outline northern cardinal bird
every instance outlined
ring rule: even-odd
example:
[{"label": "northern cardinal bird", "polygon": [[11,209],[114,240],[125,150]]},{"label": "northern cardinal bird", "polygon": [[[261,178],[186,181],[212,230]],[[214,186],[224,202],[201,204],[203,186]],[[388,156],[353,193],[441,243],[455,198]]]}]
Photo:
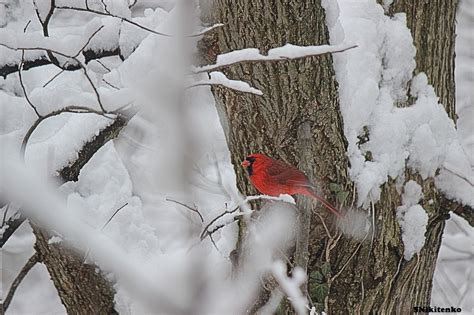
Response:
[{"label": "northern cardinal bird", "polygon": [[246,167],[250,180],[253,185],[260,193],[272,196],[278,196],[281,194],[290,194],[288,195],[301,194],[311,197],[319,201],[328,209],[341,218],[343,218],[339,211],[334,208],[328,201],[317,195],[316,188],[302,171],[281,161],[275,160],[263,154],[250,154],[240,165]]}]

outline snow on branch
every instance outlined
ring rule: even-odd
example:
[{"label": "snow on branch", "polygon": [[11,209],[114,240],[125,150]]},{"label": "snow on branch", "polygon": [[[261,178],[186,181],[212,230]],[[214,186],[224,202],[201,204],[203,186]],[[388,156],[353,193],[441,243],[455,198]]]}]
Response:
[{"label": "snow on branch", "polygon": [[119,277],[121,281],[130,291],[144,299],[152,308],[159,309],[168,314],[185,314],[184,307],[175,301],[170,300],[164,286],[154,277],[150,277],[150,273],[139,267],[140,263],[137,259],[129,255],[116,243],[104,234],[81,221],[79,214],[83,210],[77,205],[70,208],[65,206],[63,198],[57,192],[55,187],[46,183],[38,176],[33,176],[30,171],[12,155],[7,155],[4,163],[0,163],[0,189],[7,198],[23,205],[22,210],[26,215],[50,230],[56,231],[72,242],[78,248],[90,248],[92,256],[105,268]]},{"label": "snow on branch", "polygon": [[229,79],[221,72],[210,72],[210,79],[198,81],[187,87],[190,88],[201,86],[211,85],[218,86],[223,86],[233,90],[250,93],[257,95],[263,95],[263,92],[258,89],[251,87],[248,83],[238,80],[233,80]]},{"label": "snow on branch", "polygon": [[[173,35],[160,32],[136,22],[131,19],[121,16],[112,13],[105,8],[105,12],[93,9],[89,7],[83,8],[79,7],[61,6],[57,6],[56,9],[63,10],[69,10],[83,12],[91,13],[104,16],[107,16],[119,19],[124,22],[149,32],[153,34],[168,37],[172,37]],[[222,26],[223,24],[218,23],[208,27],[207,27],[198,32],[194,34],[187,35],[186,37],[197,37],[201,36]]]},{"label": "snow on branch", "polygon": [[24,137],[22,141],[21,150],[21,156],[24,158],[26,147],[30,138],[32,134],[41,123],[45,120],[52,117],[59,115],[63,113],[89,113],[99,115],[109,119],[114,120],[115,114],[111,116],[106,113],[107,112],[102,111],[98,111],[87,107],[79,106],[67,106],[67,107],[51,112],[43,116],[39,116],[38,118],[28,130]]},{"label": "snow on branch", "polygon": [[194,73],[201,73],[219,70],[235,64],[253,63],[277,61],[298,59],[334,53],[343,52],[357,47],[357,45],[353,44],[328,45],[314,46],[298,46],[290,44],[286,44],[286,45],[269,50],[267,55],[261,54],[259,50],[255,48],[250,48],[238,50],[216,56],[218,57],[215,64],[194,68]]},{"label": "snow on branch", "polygon": [[211,220],[205,227],[202,232],[200,236],[201,241],[205,239],[208,236],[213,236],[211,235],[225,226],[232,223],[236,221],[238,217],[252,213],[249,211],[238,211],[242,206],[246,206],[250,201],[259,200],[284,201],[291,204],[295,204],[294,200],[291,196],[284,194],[277,197],[265,195],[248,196],[241,202],[236,206],[230,210],[226,210]]}]

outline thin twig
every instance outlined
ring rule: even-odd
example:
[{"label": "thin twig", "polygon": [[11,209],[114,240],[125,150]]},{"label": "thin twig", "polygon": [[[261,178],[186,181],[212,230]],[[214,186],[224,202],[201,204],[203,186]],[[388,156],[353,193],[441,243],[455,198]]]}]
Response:
[{"label": "thin twig", "polygon": [[209,227],[219,219],[228,214],[230,214],[235,212],[241,207],[239,206],[238,206],[231,210],[227,210],[223,212],[209,222],[205,227],[202,232],[200,236],[201,241],[207,236],[216,231],[210,232],[212,231],[208,231]]},{"label": "thin twig", "polygon": [[[171,35],[156,31],[152,29],[133,21],[129,19],[112,13],[107,10],[104,3],[104,8],[106,12],[99,11],[92,9],[88,7],[84,8],[77,7],[61,6],[57,6],[56,9],[65,10],[70,10],[91,13],[116,18],[142,29],[154,34],[167,37],[173,37]],[[192,38],[201,36],[224,25],[219,23],[214,25],[213,25],[202,30],[195,34],[187,35],[186,37]]]},{"label": "thin twig", "polygon": [[[6,47],[6,48],[17,51],[20,50],[43,50],[48,52],[52,52],[68,58],[72,59],[78,64],[79,68],[82,68],[86,77],[92,88],[96,97],[98,104],[101,109],[103,113],[107,113],[102,103],[100,96],[96,87],[92,81],[88,73],[85,65],[75,56],[71,56],[64,53],[58,51],[45,48],[35,47],[19,47],[15,48],[7,45],[3,43],[0,43],[0,46]],[[69,70],[65,68],[58,65],[61,69],[62,69]],[[97,33],[95,31],[95,33],[93,35]]]},{"label": "thin twig", "polygon": [[203,217],[199,211],[198,209],[193,208],[188,205],[178,201],[168,198],[166,198],[166,201],[169,201],[180,205],[188,209],[193,212],[197,213],[200,218],[200,219],[203,224],[204,220]]},{"label": "thin twig", "polygon": [[127,18],[115,15],[115,14],[99,11],[89,8],[70,7],[66,6],[59,6],[55,8],[57,9],[64,10],[70,10],[83,12],[92,13],[100,15],[112,17],[117,18],[123,21],[142,29],[150,32],[154,34],[167,37],[171,37],[170,35],[156,31],[147,27],[146,27]]},{"label": "thin twig", "polygon": [[98,63],[105,69],[109,72],[111,72],[111,69],[106,66],[98,59],[96,60],[94,60]]},{"label": "thin twig", "polygon": [[333,239],[332,235],[330,234],[329,229],[328,229],[326,224],[325,223],[324,219],[322,217],[318,212],[314,210],[314,209],[313,207],[313,212],[318,216],[326,232],[326,233],[329,238],[329,239]]},{"label": "thin twig", "polygon": [[86,42],[81,48],[73,57],[74,58],[78,57],[80,53],[84,51],[85,49],[90,43],[92,39],[98,32],[104,28],[104,25],[102,25],[90,35]]},{"label": "thin twig", "polygon": [[70,106],[48,113],[47,115],[41,116],[37,119],[29,129],[25,135],[22,141],[21,150],[20,148],[21,157],[24,159],[25,152],[27,144],[32,134],[41,123],[45,120],[51,117],[59,115],[63,113],[89,113],[99,115],[104,117],[108,119],[114,120],[105,113],[91,109],[91,108],[79,106]]},{"label": "thin twig", "polygon": [[48,85],[58,77],[64,72],[67,70],[62,69],[49,80],[43,85],[43,89],[44,88]]},{"label": "thin twig", "polygon": [[442,168],[452,174],[460,178],[469,184],[469,185],[474,187],[474,182],[467,177],[451,169],[446,167],[446,165],[443,165]]},{"label": "thin twig", "polygon": [[34,111],[39,119],[40,118],[42,117],[39,113],[36,107],[31,101],[25,88],[22,76],[22,70],[24,62],[24,51],[22,51],[21,62],[19,66],[19,70],[18,75],[19,73],[19,79],[20,85],[22,89],[24,95],[27,102]]},{"label": "thin twig", "polygon": [[110,15],[111,14],[107,7],[106,2],[105,4],[104,0],[100,0],[104,8],[104,11]]},{"label": "thin twig", "polygon": [[117,90],[121,90],[120,89],[109,82],[103,78],[102,77],[102,81],[111,87]]},{"label": "thin twig", "polygon": [[86,78],[90,84],[96,96],[97,101],[103,113],[106,113],[106,111],[102,103],[100,95],[97,89],[89,75],[87,71],[86,67],[79,62],[84,72],[84,74]]},{"label": "thin twig", "polygon": [[3,302],[3,312],[5,312],[8,308],[12,300],[16,290],[30,270],[40,261],[40,257],[38,253],[36,251],[29,259],[23,267],[19,273],[14,280]]},{"label": "thin twig", "polygon": [[[102,227],[100,230],[101,231],[105,230],[104,229],[110,222],[115,216],[118,212],[128,205],[128,202],[127,202],[116,210],[115,211],[112,215],[106,222]],[[86,261],[90,252],[90,249],[88,249],[85,254],[83,259],[82,263],[83,265]]]},{"label": "thin twig", "polygon": [[32,21],[30,19],[25,26],[23,30],[23,31],[25,34],[27,30]]},{"label": "thin twig", "polygon": [[104,225],[102,226],[101,231],[106,227],[115,216],[118,212],[128,205],[128,202],[127,202],[116,210]]},{"label": "thin twig", "polygon": [[[19,81],[25,98],[30,106],[34,111],[39,119],[40,116],[41,117],[37,109],[33,104],[29,97],[24,84],[23,80],[22,73],[24,62],[25,51],[23,50],[22,49],[21,56],[21,62],[19,66],[19,73],[18,71],[19,77]],[[28,27],[31,22],[31,20],[29,20],[24,29],[24,33],[26,32]]]}]

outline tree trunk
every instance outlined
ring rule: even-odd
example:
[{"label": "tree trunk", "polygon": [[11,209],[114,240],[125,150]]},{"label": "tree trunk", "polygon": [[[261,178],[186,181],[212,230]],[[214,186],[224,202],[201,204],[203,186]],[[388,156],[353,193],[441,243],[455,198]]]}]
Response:
[{"label": "tree trunk", "polygon": [[[83,257],[62,243],[52,244],[47,243],[51,237],[50,233],[33,224],[31,224],[36,238],[35,249],[40,256],[40,260],[44,263],[57,290],[61,301],[69,314],[82,314],[86,315],[105,314],[117,314],[114,308],[114,298],[115,292],[108,280],[105,279],[95,265],[83,264]],[[112,124],[105,128],[93,139],[85,144],[78,154],[78,159],[66,167],[59,171],[61,181],[77,181],[80,170],[104,144],[118,135],[120,131],[127,123],[131,116],[127,113],[126,117],[121,115]]]},{"label": "tree trunk", "polygon": [[[217,88],[213,90],[237,176],[237,184],[244,194],[256,193],[239,163],[249,152],[262,152],[297,166],[320,184],[321,192],[332,204],[337,203],[328,189],[330,183],[337,184],[340,191],[350,192],[346,202],[353,201],[353,186],[347,174],[346,142],[343,132],[338,96],[331,56],[326,55],[302,60],[230,66],[225,72],[228,77],[249,82],[264,92],[263,96],[250,95]],[[309,278],[308,289],[313,303],[320,309],[324,308],[331,314],[360,313],[411,313],[414,306],[429,305],[432,279],[444,224],[444,215],[439,203],[440,198],[431,178],[422,182],[421,177],[407,169],[407,180],[413,179],[423,186],[424,197],[422,204],[430,216],[425,245],[419,255],[409,261],[404,261],[400,228],[395,217],[395,210],[401,203],[393,181],[383,184],[381,199],[375,206],[375,228],[372,241],[361,243],[343,237],[329,223],[333,218],[318,206],[318,211],[329,228],[329,237],[318,215],[312,214],[309,202],[298,199],[301,229],[298,233],[297,248],[294,259],[297,264],[308,269]],[[255,46],[263,51],[289,43],[300,45],[328,44],[328,32],[325,23],[325,13],[318,0],[281,1],[214,0],[209,20],[226,25],[212,38],[206,40],[205,56],[209,62],[216,54]],[[395,1],[389,13],[407,12],[408,25],[411,29],[417,50],[417,72],[425,71],[451,118],[454,114],[454,24],[455,2],[439,0],[429,2],[419,0],[415,1]],[[240,234],[244,234],[245,226],[241,225]],[[306,243],[305,233],[310,235]]]}]

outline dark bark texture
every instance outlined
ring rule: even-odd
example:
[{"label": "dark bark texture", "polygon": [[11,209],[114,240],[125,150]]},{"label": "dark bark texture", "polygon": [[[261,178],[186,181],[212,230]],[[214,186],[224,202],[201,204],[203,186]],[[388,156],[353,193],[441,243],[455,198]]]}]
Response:
[{"label": "dark bark texture", "polygon": [[[61,243],[57,244],[49,244],[48,241],[51,237],[50,233],[33,224],[33,230],[36,237],[35,249],[45,265],[58,292],[61,301],[69,314],[82,314],[86,315],[95,314],[116,314],[114,307],[114,291],[111,284],[105,279],[101,273],[96,271],[97,267],[94,265],[83,264],[83,257],[74,251]],[[70,181],[77,181],[81,169],[105,143],[118,136],[121,129],[127,124],[130,117],[119,115],[113,123],[104,129],[95,137],[90,141],[86,143],[78,154],[78,159],[66,167],[59,171],[60,179],[65,182]]]},{"label": "dark bark texture", "polygon": [[[45,265],[58,292],[61,301],[69,314],[82,314],[86,315],[97,314],[116,314],[114,306],[114,291],[110,282],[104,278],[95,265],[83,264],[83,256],[62,243],[52,244],[47,243],[52,234],[33,224],[31,224],[36,238],[35,248],[41,260]],[[99,134],[90,141],[86,143],[78,154],[78,159],[58,172],[61,181],[77,181],[80,170],[106,142],[118,136],[119,132],[127,123],[133,114],[127,113],[127,115],[120,114],[113,123],[99,132]]]},{"label": "dark bark texture", "polygon": [[[213,90],[235,168],[238,186],[244,194],[256,193],[249,183],[243,169],[239,167],[240,162],[249,152],[262,152],[298,166],[320,185],[321,193],[334,204],[339,205],[328,188],[330,183],[336,183],[339,190],[350,194],[344,203],[350,205],[354,199],[353,186],[347,174],[348,163],[345,153],[346,143],[343,133],[337,90],[331,56],[320,56],[297,61],[232,66],[225,71],[229,78],[246,80],[264,92],[260,97],[217,88]],[[309,279],[308,290],[313,303],[320,309],[324,307],[330,314],[408,314],[413,312],[413,306],[429,305],[433,275],[447,211],[441,205],[441,198],[431,179],[424,180],[407,168],[406,180],[415,179],[423,188],[424,197],[421,203],[428,213],[429,219],[425,245],[419,254],[409,261],[404,261],[400,227],[395,217],[395,210],[402,202],[392,179],[382,186],[381,200],[373,206],[375,229],[364,243],[345,238],[330,224],[332,217],[319,207],[306,200],[297,200],[300,211],[300,229],[293,259],[299,265],[308,268]],[[216,54],[249,47],[257,47],[263,51],[289,43],[300,45],[328,44],[328,34],[325,22],[325,13],[318,0],[294,1],[276,1],[216,0],[209,20],[226,24],[214,37],[205,39],[204,58],[210,63]],[[387,14],[405,12],[417,51],[417,72],[425,72],[449,115],[454,119],[454,31],[455,1],[395,0]],[[329,228],[329,237],[323,227],[319,216],[311,213],[311,207],[316,207]],[[240,234],[244,235],[245,226],[241,223]]]}]

